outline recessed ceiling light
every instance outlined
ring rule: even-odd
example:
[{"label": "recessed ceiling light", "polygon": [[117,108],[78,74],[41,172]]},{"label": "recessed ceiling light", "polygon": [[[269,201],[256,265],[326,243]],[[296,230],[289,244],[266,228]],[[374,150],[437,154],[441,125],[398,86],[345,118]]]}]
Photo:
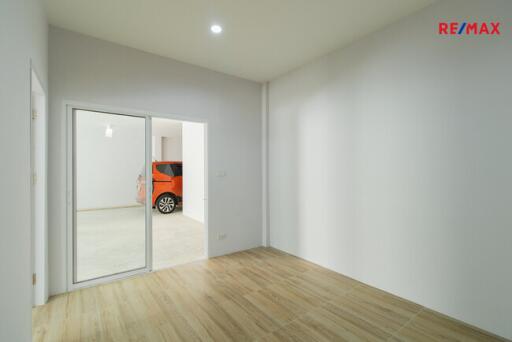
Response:
[{"label": "recessed ceiling light", "polygon": [[215,24],[211,26],[211,29],[210,27],[212,33],[216,34],[220,34],[222,31],[223,30],[221,26],[216,24]]}]

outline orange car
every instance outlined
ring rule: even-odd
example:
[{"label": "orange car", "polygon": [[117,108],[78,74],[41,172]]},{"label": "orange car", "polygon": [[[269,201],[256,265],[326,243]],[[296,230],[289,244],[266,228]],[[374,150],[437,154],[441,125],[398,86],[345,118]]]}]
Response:
[{"label": "orange car", "polygon": [[[182,202],[182,161],[161,161],[161,162],[152,162],[152,181],[153,185],[152,202],[153,208],[157,208],[161,213],[166,214],[172,213],[178,204]],[[137,202],[144,204],[145,202],[145,178],[143,174],[140,174],[137,180]]]}]

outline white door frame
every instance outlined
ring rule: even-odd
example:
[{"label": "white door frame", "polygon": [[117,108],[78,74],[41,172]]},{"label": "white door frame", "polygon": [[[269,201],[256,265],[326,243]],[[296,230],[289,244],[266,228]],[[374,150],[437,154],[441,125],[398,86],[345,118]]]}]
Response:
[{"label": "white door frame", "polygon": [[31,100],[30,121],[30,138],[31,170],[31,201],[30,205],[31,219],[31,237],[32,269],[34,284],[33,283],[32,302],[34,306],[46,304],[48,297],[48,250],[47,199],[47,97],[46,92],[41,83],[37,73],[31,64],[30,75]]},{"label": "white door frame", "polygon": [[63,110],[66,114],[67,128],[67,228],[67,251],[66,255],[67,271],[67,290],[71,291],[133,276],[138,274],[152,271],[153,252],[152,237],[152,201],[146,201],[146,268],[130,271],[78,283],[74,283],[74,262],[75,258],[73,254],[75,250],[74,245],[73,233],[76,226],[75,208],[76,202],[75,182],[76,178],[74,172],[75,157],[74,148],[74,129],[73,114],[74,110],[85,110],[140,117],[146,118],[146,198],[152,198],[152,118],[159,118],[200,123],[204,123],[204,191],[205,195],[204,218],[205,239],[204,243],[205,249],[205,258],[210,258],[209,243],[208,214],[209,210],[208,199],[208,158],[209,154],[208,145],[208,124],[207,120],[192,119],[184,116],[151,112],[115,107],[94,104],[72,101],[65,101]]}]

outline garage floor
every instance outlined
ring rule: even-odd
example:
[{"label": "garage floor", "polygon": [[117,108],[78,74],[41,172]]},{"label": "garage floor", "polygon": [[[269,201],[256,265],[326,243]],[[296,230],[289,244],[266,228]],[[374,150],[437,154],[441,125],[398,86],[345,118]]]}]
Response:
[{"label": "garage floor", "polygon": [[153,269],[160,269],[190,262],[196,260],[204,258],[206,254],[204,245],[205,241],[205,229],[203,224],[182,214],[181,208],[177,208],[172,214],[161,214],[156,210],[153,211]]},{"label": "garage floor", "polygon": [[[144,241],[145,231],[143,207],[129,207],[131,208],[110,209],[83,211],[77,213],[77,255],[78,259],[77,274],[78,281],[86,280],[134,269],[145,267],[145,254]],[[205,252],[204,242],[205,238],[204,224],[182,215],[181,208],[177,208],[173,214],[164,215],[155,210],[153,212],[153,269],[159,269],[185,263],[204,258]]]}]

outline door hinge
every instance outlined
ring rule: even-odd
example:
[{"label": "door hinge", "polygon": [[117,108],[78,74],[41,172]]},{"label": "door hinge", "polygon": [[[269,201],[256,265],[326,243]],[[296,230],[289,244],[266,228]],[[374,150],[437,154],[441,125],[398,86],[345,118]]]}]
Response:
[{"label": "door hinge", "polygon": [[35,120],[38,116],[38,114],[36,110],[33,110],[32,113],[32,119]]},{"label": "door hinge", "polygon": [[32,278],[32,285],[35,285],[37,280],[36,275],[36,273],[33,273]]}]

